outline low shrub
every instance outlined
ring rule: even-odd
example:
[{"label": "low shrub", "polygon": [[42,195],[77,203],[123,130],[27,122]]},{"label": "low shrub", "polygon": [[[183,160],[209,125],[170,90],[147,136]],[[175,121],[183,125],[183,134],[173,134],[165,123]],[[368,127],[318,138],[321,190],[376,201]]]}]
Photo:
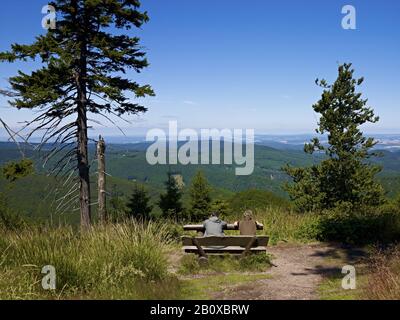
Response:
[{"label": "low shrub", "polygon": [[272,208],[261,211],[256,211],[256,218],[264,224],[264,233],[270,236],[270,244],[275,244],[280,241],[293,242],[332,241],[360,245],[378,243],[390,243],[400,239],[400,213],[398,207],[392,204],[388,204],[374,208],[363,208],[356,211],[341,209],[331,210],[320,213],[298,213],[288,210]]},{"label": "low shrub", "polygon": [[400,239],[400,215],[395,208],[388,206],[383,207],[362,209],[356,212],[343,212],[333,211],[324,213],[319,220],[319,227],[317,239],[321,241],[336,241],[353,244],[388,243]]},{"label": "low shrub", "polygon": [[303,218],[303,222],[295,233],[295,238],[303,242],[312,241],[318,241],[323,238],[323,230],[321,222],[322,218],[321,216],[313,214],[307,214],[307,216],[310,216],[309,219]]},{"label": "low shrub", "polygon": [[5,230],[19,230],[25,227],[26,226],[26,222],[17,214],[12,210],[9,207],[6,200],[5,196],[1,193],[0,194],[0,229]]}]

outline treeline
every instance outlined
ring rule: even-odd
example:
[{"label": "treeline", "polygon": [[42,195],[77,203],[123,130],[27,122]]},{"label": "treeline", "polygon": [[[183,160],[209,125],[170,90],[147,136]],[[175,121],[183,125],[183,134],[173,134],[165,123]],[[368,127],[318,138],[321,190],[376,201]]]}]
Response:
[{"label": "treeline", "polygon": [[200,222],[206,219],[213,211],[223,218],[232,217],[238,217],[245,209],[265,209],[271,207],[277,207],[288,208],[290,205],[288,201],[268,191],[254,189],[238,192],[230,196],[215,195],[214,189],[207,179],[203,171],[198,170],[192,179],[190,185],[186,186],[181,175],[170,172],[167,173],[167,178],[164,184],[164,190],[155,202],[152,198],[148,189],[144,185],[136,184],[133,191],[128,200],[118,196],[111,197],[108,210],[110,218],[115,221],[126,218],[132,218],[140,220],[148,220],[167,219],[179,222],[187,221]]}]

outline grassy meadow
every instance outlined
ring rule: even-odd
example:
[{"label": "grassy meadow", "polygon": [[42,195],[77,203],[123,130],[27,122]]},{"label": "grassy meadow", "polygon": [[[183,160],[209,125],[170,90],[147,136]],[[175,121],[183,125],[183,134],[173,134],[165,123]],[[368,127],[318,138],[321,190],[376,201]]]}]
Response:
[{"label": "grassy meadow", "polygon": [[[3,226],[0,232],[0,299],[196,299],[210,299],[212,292],[230,286],[268,278],[268,271],[271,266],[271,256],[267,255],[238,258],[230,256],[212,257],[206,266],[202,266],[195,255],[183,255],[180,248],[179,236],[183,234],[182,224],[170,221],[162,221],[143,223],[133,220],[119,223],[93,226],[90,230],[82,231],[70,226],[24,225],[12,230]],[[287,208],[271,207],[255,211],[257,219],[264,224],[265,230],[259,232],[270,236],[270,245],[286,243],[313,243],[324,240],[323,226],[326,222],[321,215],[311,213],[307,214],[296,213]],[[369,289],[356,298],[375,298],[379,299],[399,297],[399,289],[398,282],[400,261],[398,251],[392,249],[390,255],[383,251],[368,263],[368,277],[363,281]],[[41,282],[44,275],[40,272],[44,265],[53,265],[56,269],[57,288],[53,291],[42,290]],[[342,292],[337,295],[327,294],[332,286],[338,284],[341,279],[329,279],[321,285],[321,297],[345,299],[355,297]],[[392,232],[392,230],[379,229],[374,232]],[[382,223],[377,227],[384,228],[389,224]],[[224,217],[229,221],[233,221],[236,217]],[[380,217],[387,218],[383,212]],[[346,230],[345,221],[342,232]]]}]

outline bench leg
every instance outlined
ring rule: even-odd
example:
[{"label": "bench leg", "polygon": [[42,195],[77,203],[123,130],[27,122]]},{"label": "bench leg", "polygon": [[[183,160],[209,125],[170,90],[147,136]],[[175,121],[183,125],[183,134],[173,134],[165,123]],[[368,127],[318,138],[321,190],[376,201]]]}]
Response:
[{"label": "bench leg", "polygon": [[200,258],[206,259],[207,261],[207,257],[206,254],[204,250],[199,244],[197,240],[198,239],[192,238],[192,241],[193,245],[197,247]]},{"label": "bench leg", "polygon": [[256,241],[256,237],[253,237],[249,242],[246,247],[243,253],[242,252],[242,257],[246,256],[251,253],[251,249],[255,243]]}]

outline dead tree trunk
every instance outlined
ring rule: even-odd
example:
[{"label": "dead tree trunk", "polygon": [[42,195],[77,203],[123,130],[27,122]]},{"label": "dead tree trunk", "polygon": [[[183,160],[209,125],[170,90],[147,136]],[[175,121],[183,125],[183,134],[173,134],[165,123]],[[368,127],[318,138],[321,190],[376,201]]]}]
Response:
[{"label": "dead tree trunk", "polygon": [[107,221],[106,202],[106,176],[105,171],[106,173],[105,164],[105,143],[104,139],[100,136],[97,146],[98,171],[98,208],[99,220],[103,223]]}]

